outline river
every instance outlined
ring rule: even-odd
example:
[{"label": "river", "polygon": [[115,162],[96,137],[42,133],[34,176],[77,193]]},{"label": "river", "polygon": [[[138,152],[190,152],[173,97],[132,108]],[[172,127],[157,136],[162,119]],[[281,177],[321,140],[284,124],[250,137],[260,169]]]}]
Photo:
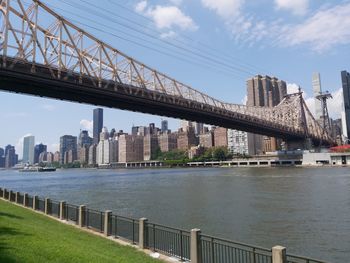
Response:
[{"label": "river", "polygon": [[91,208],[102,210],[110,209],[119,214],[137,218],[145,217],[153,222],[186,229],[199,228],[206,234],[222,237],[264,247],[271,247],[278,244],[287,247],[288,252],[335,262],[350,262],[350,169],[341,167],[337,168],[196,168],[174,169],[132,169],[106,170],[84,169],[60,170],[53,173],[21,173],[17,171],[0,171],[0,186],[15,190],[66,201],[75,204],[85,204]]}]

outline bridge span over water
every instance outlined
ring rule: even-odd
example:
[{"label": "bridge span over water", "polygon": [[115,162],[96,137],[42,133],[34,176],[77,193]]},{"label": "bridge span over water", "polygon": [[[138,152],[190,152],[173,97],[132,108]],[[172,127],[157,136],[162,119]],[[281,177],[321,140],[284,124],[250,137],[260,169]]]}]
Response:
[{"label": "bridge span over water", "polygon": [[270,136],[281,138],[287,141],[301,141],[309,138],[316,144],[322,142],[326,144],[332,144],[333,140],[322,128],[313,117],[306,105],[301,92],[286,96],[280,104],[272,108],[258,107],[252,107],[224,102],[207,95],[180,82],[140,62],[97,38],[70,22],[38,0],[32,0],[29,6],[23,0],[0,0],[0,90],[9,91],[109,107],[190,120]]}]

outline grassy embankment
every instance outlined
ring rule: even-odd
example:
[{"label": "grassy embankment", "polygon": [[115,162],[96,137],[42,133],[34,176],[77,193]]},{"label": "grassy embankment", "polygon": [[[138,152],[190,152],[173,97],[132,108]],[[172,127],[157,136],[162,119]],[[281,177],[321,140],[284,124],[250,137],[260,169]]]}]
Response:
[{"label": "grassy embankment", "polygon": [[119,262],[117,263],[140,262],[144,263],[153,262],[161,262],[151,258],[147,255],[131,247],[119,245],[114,242],[83,231],[69,225],[58,222],[48,217],[20,207],[2,200],[0,200],[0,262],[4,262],[8,263],[15,262],[34,262],[32,263],[47,262]]}]

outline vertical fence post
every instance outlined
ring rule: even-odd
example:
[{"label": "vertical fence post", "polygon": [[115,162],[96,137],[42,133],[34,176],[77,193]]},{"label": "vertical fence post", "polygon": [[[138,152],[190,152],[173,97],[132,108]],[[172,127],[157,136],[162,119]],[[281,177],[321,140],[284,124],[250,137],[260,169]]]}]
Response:
[{"label": "vertical fence post", "polygon": [[49,205],[50,207],[50,199],[49,198],[45,198],[45,214],[49,214],[50,210],[49,212],[50,208]]},{"label": "vertical fence post", "polygon": [[80,205],[79,208],[78,222],[79,227],[83,227],[85,224],[86,208],[86,206],[84,205]]},{"label": "vertical fence post", "polygon": [[26,207],[28,203],[28,193],[24,193],[23,202],[23,206],[25,206]]},{"label": "vertical fence post", "polygon": [[286,252],[286,248],[281,246],[275,246],[273,247],[272,248],[272,263],[287,263]]},{"label": "vertical fence post", "polygon": [[11,190],[10,190],[8,198],[9,201],[11,201],[11,199],[13,191]]},{"label": "vertical fence post", "polygon": [[107,236],[108,236],[111,231],[110,232],[111,225],[110,223],[111,219],[112,211],[108,210],[106,212],[105,210],[104,217],[104,235]]},{"label": "vertical fence post", "polygon": [[3,190],[3,194],[2,198],[5,199],[6,195],[6,193],[7,189],[5,187]]},{"label": "vertical fence post", "polygon": [[139,221],[139,246],[142,250],[143,249],[146,247],[146,230],[147,218],[140,218]]},{"label": "vertical fence post", "polygon": [[19,194],[21,194],[17,191],[15,194],[15,203],[18,203],[19,199]]},{"label": "vertical fence post", "polygon": [[38,198],[39,197],[35,195],[34,197],[33,195],[33,210],[36,210],[37,208]]},{"label": "vertical fence post", "polygon": [[191,263],[202,263],[201,242],[201,233],[200,229],[192,229],[191,232],[191,238],[190,255]]},{"label": "vertical fence post", "polygon": [[66,202],[64,201],[60,201],[59,206],[60,220],[64,220],[66,217],[66,211],[65,206],[66,208]]}]

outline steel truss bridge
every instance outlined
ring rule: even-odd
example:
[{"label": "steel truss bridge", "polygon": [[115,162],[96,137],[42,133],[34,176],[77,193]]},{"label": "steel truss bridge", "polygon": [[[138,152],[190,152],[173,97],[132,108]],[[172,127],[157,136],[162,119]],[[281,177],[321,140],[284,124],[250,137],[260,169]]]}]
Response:
[{"label": "steel truss bridge", "polygon": [[281,138],[287,141],[294,141],[310,139],[315,143],[333,144],[333,140],[315,120],[303,100],[301,92],[286,96],[280,104],[272,108],[258,107],[251,107],[223,102],[190,87],[136,60],[90,34],[72,23],[55,12],[43,3],[37,0],[33,0],[28,4],[21,0],[0,0],[0,89],[14,92],[92,104],[195,121],[269,136]]}]

